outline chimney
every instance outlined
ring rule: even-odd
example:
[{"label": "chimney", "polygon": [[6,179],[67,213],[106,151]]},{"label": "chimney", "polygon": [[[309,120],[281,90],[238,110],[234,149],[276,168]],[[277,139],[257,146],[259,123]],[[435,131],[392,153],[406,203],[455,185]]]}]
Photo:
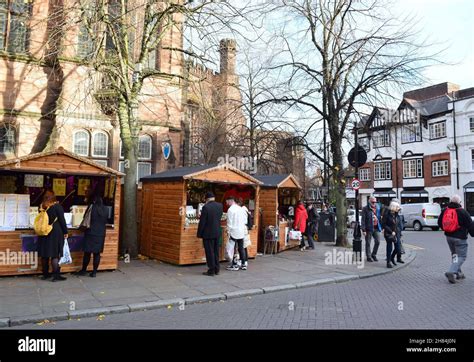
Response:
[{"label": "chimney", "polygon": [[235,74],[236,62],[236,41],[232,39],[222,39],[220,42],[220,74]]},{"label": "chimney", "polygon": [[453,83],[445,82],[439,84],[427,87],[406,92],[403,94],[403,98],[414,99],[412,100],[421,101],[445,95],[448,95],[460,89],[459,85]]}]

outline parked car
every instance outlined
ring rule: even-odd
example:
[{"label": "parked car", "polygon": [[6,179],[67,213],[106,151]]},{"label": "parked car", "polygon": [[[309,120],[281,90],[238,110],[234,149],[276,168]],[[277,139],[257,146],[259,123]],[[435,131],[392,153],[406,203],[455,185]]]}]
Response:
[{"label": "parked car", "polygon": [[424,229],[422,228],[428,227],[435,231],[439,230],[438,223],[437,225],[438,218],[441,213],[441,206],[436,203],[418,203],[414,204],[402,204],[401,206],[403,215],[405,219],[407,229],[408,228],[412,228],[416,231],[420,231]]},{"label": "parked car", "polygon": [[[352,229],[355,227],[356,215],[355,216],[356,212],[354,209],[348,209],[347,212],[347,227],[351,228]],[[359,211],[359,226],[361,223],[362,216],[362,212],[360,209]]]}]

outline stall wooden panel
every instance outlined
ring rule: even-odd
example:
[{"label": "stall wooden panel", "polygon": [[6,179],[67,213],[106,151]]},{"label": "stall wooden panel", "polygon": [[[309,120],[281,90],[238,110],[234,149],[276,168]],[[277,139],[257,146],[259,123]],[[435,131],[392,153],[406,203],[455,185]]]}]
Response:
[{"label": "stall wooden panel", "polygon": [[249,179],[237,173],[230,172],[227,170],[224,169],[220,170],[214,170],[208,173],[200,174],[197,176],[191,176],[190,178],[198,180],[213,182],[217,180],[220,182],[225,183],[248,184],[250,184]]},{"label": "stall wooden panel", "polygon": [[184,212],[181,208],[185,205],[185,199],[184,186],[183,182],[169,182],[165,183],[143,183],[143,190],[152,201],[148,201],[144,206],[142,213],[142,219],[141,238],[144,248],[145,255],[156,259],[176,264],[180,262],[180,248],[181,230],[183,226],[184,218]]}]

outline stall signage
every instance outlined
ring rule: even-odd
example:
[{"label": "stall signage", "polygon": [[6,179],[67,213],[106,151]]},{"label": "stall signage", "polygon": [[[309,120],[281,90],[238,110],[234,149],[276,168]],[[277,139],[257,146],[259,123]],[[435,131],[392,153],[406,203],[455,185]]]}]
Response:
[{"label": "stall signage", "polygon": [[78,182],[78,190],[77,194],[80,196],[84,196],[86,195],[86,191],[90,185],[90,179],[79,179]]},{"label": "stall signage", "polygon": [[29,187],[33,187],[42,188],[44,184],[44,176],[42,175],[29,174],[25,174],[24,179],[24,186]]},{"label": "stall signage", "polygon": [[162,142],[162,147],[163,155],[165,160],[168,160],[171,154],[171,144],[168,142],[164,142],[163,144]]},{"label": "stall signage", "polygon": [[360,181],[357,179],[353,179],[351,183],[351,186],[353,190],[359,190],[360,188]]},{"label": "stall signage", "polygon": [[54,192],[56,196],[66,196],[66,179],[64,178],[57,178],[53,179],[53,192]]}]

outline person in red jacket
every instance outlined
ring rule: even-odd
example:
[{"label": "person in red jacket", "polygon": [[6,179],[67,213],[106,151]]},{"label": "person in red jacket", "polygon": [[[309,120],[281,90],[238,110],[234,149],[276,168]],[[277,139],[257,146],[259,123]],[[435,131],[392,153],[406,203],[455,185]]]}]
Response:
[{"label": "person in red jacket", "polygon": [[306,228],[308,216],[306,209],[303,202],[299,201],[295,211],[295,218],[293,228],[302,232],[302,236],[300,246],[300,250],[303,251],[307,248],[305,246],[304,235],[303,235],[306,231]]}]

